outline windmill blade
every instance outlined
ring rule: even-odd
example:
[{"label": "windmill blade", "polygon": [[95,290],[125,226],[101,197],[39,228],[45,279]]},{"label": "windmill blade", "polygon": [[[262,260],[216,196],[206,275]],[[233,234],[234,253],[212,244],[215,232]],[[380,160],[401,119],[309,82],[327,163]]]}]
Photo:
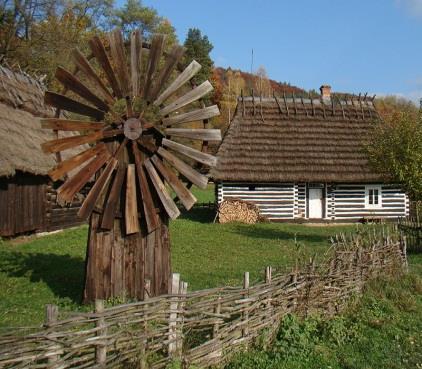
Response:
[{"label": "windmill blade", "polygon": [[120,29],[115,29],[109,34],[110,48],[112,58],[116,66],[117,77],[124,97],[129,96],[130,94],[130,86],[129,75],[127,66],[126,61],[126,56],[123,37]]},{"label": "windmill blade", "polygon": [[63,95],[48,91],[46,91],[44,99],[45,103],[54,107],[76,113],[82,115],[92,117],[98,120],[102,120],[104,117],[104,112],[88,105],[83,104],[75,100],[69,98]]},{"label": "windmill blade", "polygon": [[149,95],[149,100],[155,100],[165,83],[169,78],[172,72],[185,53],[185,48],[179,45],[175,45],[170,52],[168,56],[165,64],[157,78],[154,87]]},{"label": "windmill blade", "polygon": [[213,87],[209,81],[205,81],[200,85],[179,98],[159,111],[160,115],[164,116],[193,102],[201,98],[213,90]]},{"label": "windmill blade", "polygon": [[92,67],[91,65],[84,55],[77,49],[72,51],[72,56],[74,60],[76,67],[83,72],[85,76],[89,79],[94,86],[99,89],[107,100],[108,104],[113,104],[114,99],[105,85]]},{"label": "windmill blade", "polygon": [[167,147],[184,155],[201,163],[212,167],[217,164],[217,158],[211,155],[181,144],[167,139],[163,139],[162,142],[163,146]]},{"label": "windmill blade", "polygon": [[149,95],[153,77],[157,68],[163,51],[165,36],[162,34],[154,34],[151,44],[149,59],[145,78],[145,82],[143,91],[143,95],[149,102]]},{"label": "windmill blade", "polygon": [[160,105],[172,95],[196,74],[201,69],[201,65],[197,62],[194,59],[175,80],[168,87],[153,103],[156,107]]},{"label": "windmill blade", "polygon": [[138,181],[141,192],[142,200],[147,228],[149,233],[155,230],[158,226],[157,216],[154,203],[152,197],[149,186],[142,164],[141,153],[139,150],[135,141],[132,141],[132,146],[135,159],[136,166],[138,177]]},{"label": "windmill blade", "polygon": [[41,145],[42,150],[47,153],[53,153],[65,150],[79,146],[85,144],[92,143],[101,139],[106,138],[112,137],[123,133],[123,129],[115,129],[117,130],[99,131],[85,135],[66,137],[46,142]]},{"label": "windmill blade", "polygon": [[117,80],[104,46],[101,40],[98,36],[94,36],[89,42],[90,49],[95,57],[102,68],[111,87],[115,95],[119,99],[123,97],[121,89]]},{"label": "windmill blade", "polygon": [[176,169],[191,182],[197,186],[202,189],[206,189],[208,182],[208,178],[195,170],[178,158],[168,151],[160,147],[157,152],[161,157],[165,159]]},{"label": "windmill blade", "polygon": [[95,174],[111,157],[110,153],[107,151],[106,153],[102,153],[99,155],[85,166],[75,175],[71,178],[66,181],[57,191],[59,200],[63,202],[71,202],[75,194],[83,188],[83,187]]},{"label": "windmill blade", "polygon": [[48,174],[53,181],[56,181],[61,178],[66,174],[83,164],[85,162],[102,153],[105,153],[107,150],[103,143],[99,143],[93,147],[74,156],[68,159],[61,162],[53,169],[48,172]]},{"label": "windmill blade", "polygon": [[215,105],[200,109],[194,110],[189,112],[175,115],[175,116],[164,118],[162,122],[164,126],[169,126],[196,121],[208,119],[220,115],[219,109],[217,105]]},{"label": "windmill blade", "polygon": [[139,95],[140,87],[140,79],[142,67],[142,36],[141,31],[137,29],[131,33],[131,72],[132,92],[132,96],[134,97]]},{"label": "windmill blade", "polygon": [[195,140],[212,141],[221,141],[221,131],[218,129],[183,129],[171,128],[169,129],[165,129],[164,132],[167,136],[181,137]]},{"label": "windmill blade", "polygon": [[150,178],[159,197],[168,215],[172,219],[176,219],[180,214],[179,210],[169,194],[168,193],[166,188],[164,184],[161,180],[159,176],[154,167],[149,159],[144,162],[144,166],[149,174]]},{"label": "windmill blade", "polygon": [[101,174],[96,180],[94,185],[89,192],[78,212],[78,216],[83,219],[86,219],[91,214],[98,199],[100,195],[104,190],[109,182],[112,174],[118,163],[118,162],[115,158],[111,158],[107,165]]},{"label": "windmill blade", "polygon": [[69,90],[72,91],[101,110],[106,112],[110,110],[108,104],[98,97],[77,78],[65,69],[59,66],[56,70],[55,76],[58,81],[61,82],[64,87]]},{"label": "windmill blade", "polygon": [[165,180],[172,188],[187,210],[190,210],[193,205],[198,201],[193,194],[187,189],[174,172],[166,168],[160,159],[155,155],[151,159],[154,165],[158,170]]},{"label": "windmill blade", "polygon": [[107,123],[101,122],[95,122],[76,120],[72,120],[56,118],[47,118],[45,119],[41,119],[41,127],[44,129],[50,129],[64,131],[98,131],[104,129]]},{"label": "windmill blade", "polygon": [[139,224],[137,204],[136,184],[135,169],[135,164],[129,164],[127,168],[126,192],[125,211],[125,218],[126,234],[138,233],[140,229]]},{"label": "windmill blade", "polygon": [[122,185],[125,177],[126,169],[126,165],[120,164],[115,175],[113,183],[107,200],[105,209],[103,213],[103,216],[101,224],[101,228],[109,230],[113,228],[115,215],[116,215],[116,211],[118,203],[119,203]]}]

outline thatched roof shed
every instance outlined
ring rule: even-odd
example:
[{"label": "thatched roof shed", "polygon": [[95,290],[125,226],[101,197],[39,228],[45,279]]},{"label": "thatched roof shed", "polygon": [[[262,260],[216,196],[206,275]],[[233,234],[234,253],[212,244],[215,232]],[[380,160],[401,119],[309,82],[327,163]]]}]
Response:
[{"label": "thatched roof shed", "polygon": [[[56,202],[56,192],[47,174],[56,164],[55,156],[43,152],[40,147],[42,143],[55,138],[51,130],[45,130],[41,128],[40,118],[53,117],[55,111],[44,104],[44,89],[41,83],[25,74],[13,72],[6,68],[0,66],[0,204],[0,236],[11,236],[28,232],[50,230],[80,224],[81,220],[75,217],[81,202],[76,202],[70,206],[61,208]],[[74,155],[80,150],[68,150],[64,159],[70,155]]]},{"label": "thatched roof shed", "polygon": [[54,116],[54,111],[44,104],[44,90],[42,85],[37,81],[23,74],[15,73],[4,67],[0,67],[0,176],[13,176],[18,171],[39,175],[47,175],[48,171],[55,165],[55,159],[53,155],[43,153],[40,147],[41,143],[54,138],[51,131],[41,129],[39,118]]},{"label": "thatched roof shed", "polygon": [[322,95],[320,98],[285,97],[260,99],[256,97],[239,98],[236,112],[218,152],[218,164],[211,174],[216,181],[268,182],[368,182],[381,180],[381,176],[369,167],[363,146],[379,116],[374,106],[373,99],[359,96],[338,97],[332,94],[328,99]]}]

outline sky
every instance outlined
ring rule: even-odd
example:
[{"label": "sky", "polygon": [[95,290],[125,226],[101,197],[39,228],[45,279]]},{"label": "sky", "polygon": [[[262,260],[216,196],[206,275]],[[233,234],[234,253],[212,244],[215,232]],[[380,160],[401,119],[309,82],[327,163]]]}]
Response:
[{"label": "sky", "polygon": [[253,71],[264,65],[270,79],[284,81],[305,89],[317,89],[323,84],[330,84],[334,92],[365,93],[381,95],[395,94],[417,101],[422,97],[422,0],[213,0],[144,0],[142,4],[155,8],[161,16],[168,18],[175,28],[180,42],[184,41],[188,28],[197,27],[209,38],[214,47],[211,55],[216,65],[246,71],[251,71],[252,49],[254,54]]}]

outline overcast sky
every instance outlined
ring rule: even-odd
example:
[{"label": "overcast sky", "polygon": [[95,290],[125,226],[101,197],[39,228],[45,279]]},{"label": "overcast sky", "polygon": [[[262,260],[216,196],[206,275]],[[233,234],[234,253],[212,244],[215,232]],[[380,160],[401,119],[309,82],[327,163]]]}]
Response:
[{"label": "overcast sky", "polygon": [[331,84],[334,91],[357,93],[362,92],[403,95],[416,101],[422,97],[422,0],[259,0],[145,0],[144,4],[155,8],[161,16],[168,18],[175,27],[180,41],[184,41],[187,31],[191,27],[197,27],[208,36],[214,47],[212,56],[217,66],[238,68],[249,72],[251,68],[251,50],[254,50],[253,70],[263,65],[272,79],[289,82],[305,89],[318,89],[321,84]]}]

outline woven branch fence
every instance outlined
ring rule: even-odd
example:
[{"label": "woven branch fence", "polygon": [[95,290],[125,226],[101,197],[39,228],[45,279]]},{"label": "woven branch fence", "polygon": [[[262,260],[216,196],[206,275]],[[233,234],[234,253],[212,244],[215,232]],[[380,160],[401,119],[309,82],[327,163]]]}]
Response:
[{"label": "woven branch fence", "polygon": [[341,310],[353,296],[360,294],[366,281],[379,275],[395,275],[407,267],[405,239],[401,238],[397,230],[385,229],[349,237],[341,236],[332,240],[333,246],[323,261],[317,264],[312,260],[296,265],[290,273],[275,274],[269,266],[265,271],[265,280],[253,285],[249,285],[249,273],[245,273],[243,286],[215,288],[187,293],[187,284],[179,281],[179,274],[173,274],[170,294],[140,302],[105,308],[103,301],[96,301],[95,311],[90,313],[79,313],[58,320],[58,308],[53,305],[47,306],[46,323],[41,329],[14,331],[0,336],[0,367],[11,368],[35,367],[40,368],[82,368],[95,367],[164,368],[174,360],[179,360],[186,369],[191,363],[203,368],[225,363],[232,354],[253,343],[256,338],[265,336],[270,340],[277,331],[281,319],[285,314],[294,313],[303,316],[312,313],[331,315]]}]

